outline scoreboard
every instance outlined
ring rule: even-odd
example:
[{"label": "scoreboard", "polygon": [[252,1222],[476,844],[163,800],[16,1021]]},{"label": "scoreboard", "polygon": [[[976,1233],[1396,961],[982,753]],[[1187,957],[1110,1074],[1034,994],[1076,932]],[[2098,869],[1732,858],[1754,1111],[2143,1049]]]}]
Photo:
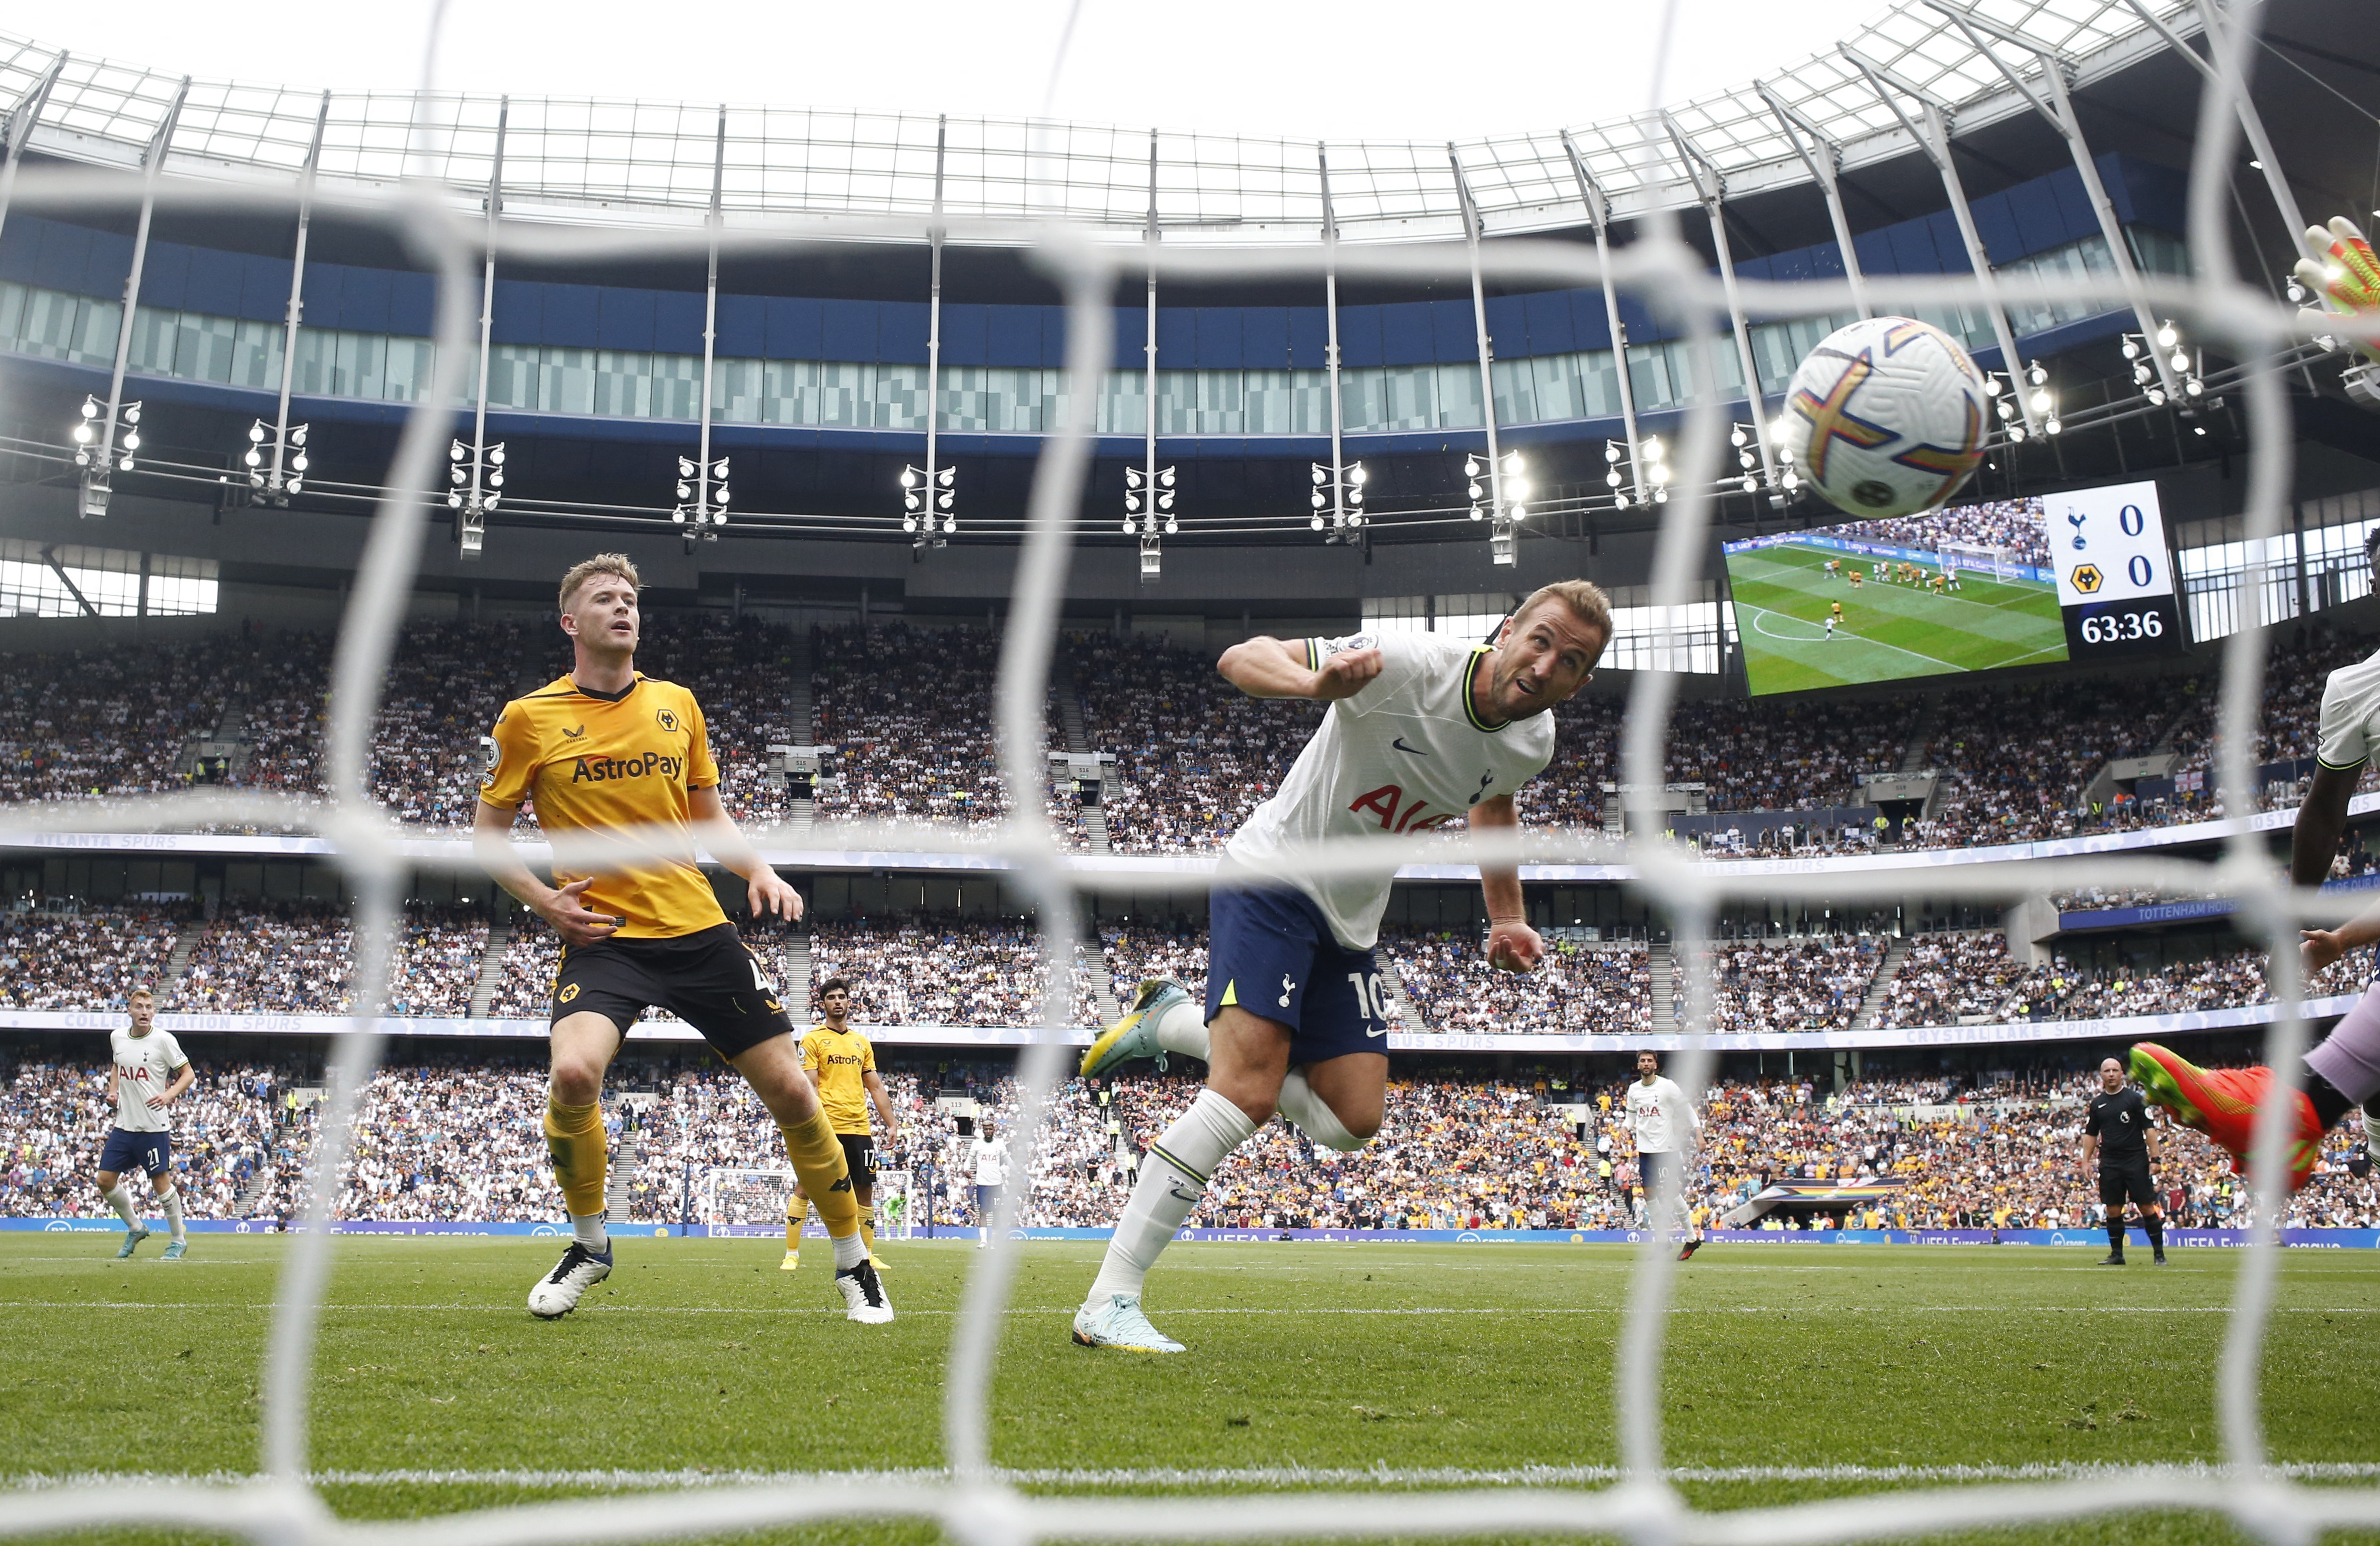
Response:
[{"label": "scoreboard", "polygon": [[2180,651],[2184,641],[2173,579],[2171,558],[2155,482],[2140,481],[2043,496],[2045,522],[2070,659],[2076,663]]}]

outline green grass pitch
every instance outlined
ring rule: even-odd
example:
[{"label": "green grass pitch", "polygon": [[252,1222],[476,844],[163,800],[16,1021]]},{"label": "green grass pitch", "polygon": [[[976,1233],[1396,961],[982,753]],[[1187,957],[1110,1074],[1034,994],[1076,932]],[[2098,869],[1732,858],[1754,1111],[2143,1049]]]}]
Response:
[{"label": "green grass pitch", "polygon": [[[621,1240],[618,1271],[564,1321],[535,1321],[521,1302],[556,1248],[543,1239],[351,1238],[340,1242],[317,1361],[312,1455],[333,1508],[351,1518],[416,1517],[671,1482],[650,1473],[846,1471],[940,1466],[942,1370],[964,1275],[980,1258],[964,1244],[886,1243],[896,1323],[866,1329],[842,1320],[820,1245],[788,1275],[774,1240]],[[1611,1370],[1633,1254],[1610,1246],[1181,1246],[1150,1284],[1153,1318],[1191,1347],[1165,1359],[1074,1347],[1066,1322],[1100,1255],[1098,1244],[1032,1243],[1025,1255],[997,1378],[994,1458],[1039,1490],[1148,1492],[1511,1485],[1523,1467],[1598,1467],[1616,1462]],[[2213,1462],[2218,1455],[2212,1379],[2240,1253],[2179,1250],[2170,1268],[2096,1269],[2097,1248],[1713,1246],[1682,1267],[1667,1345],[1666,1436],[1682,1491],[1700,1507],[1745,1507],[1883,1489],[1961,1484],[1937,1467]],[[0,1470],[6,1485],[79,1473],[244,1474],[256,1467],[260,1360],[283,1239],[199,1236],[186,1262],[113,1261],[111,1236],[0,1235]],[[2271,1455],[2276,1461],[2372,1464],[2380,1455],[2372,1372],[2380,1362],[2380,1256],[2301,1250],[2289,1254],[2263,1368]],[[2171,1513],[1976,1534],[1975,1539],[2144,1542],[2231,1540],[2219,1522]],[[930,1527],[856,1520],[768,1539],[932,1542]]]},{"label": "green grass pitch", "polygon": [[[1763,694],[2063,661],[2068,654],[2055,585],[2024,581],[2001,582],[1973,572],[1961,573],[1961,590],[1940,596],[1917,587],[1869,580],[1857,590],[1823,570],[1829,558],[1872,571],[1879,561],[1871,557],[1789,544],[1729,554],[1729,574],[1751,690]],[[1845,606],[1845,625],[1829,642],[1824,622],[1835,601]]]}]

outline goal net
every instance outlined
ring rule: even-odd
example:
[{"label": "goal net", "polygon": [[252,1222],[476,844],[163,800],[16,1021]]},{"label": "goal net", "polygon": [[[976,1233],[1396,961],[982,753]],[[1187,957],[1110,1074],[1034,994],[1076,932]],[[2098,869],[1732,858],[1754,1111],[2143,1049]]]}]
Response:
[{"label": "goal net", "polygon": [[697,1192],[696,1220],[714,1234],[766,1234],[782,1230],[796,1180],[792,1169],[713,1167],[703,1172]]},{"label": "goal net", "polygon": [[[771,1235],[782,1230],[796,1178],[790,1169],[712,1167],[703,1171],[696,1189],[695,1221],[715,1235]],[[905,1169],[878,1170],[873,1193],[879,1239],[907,1239],[913,1236],[910,1211],[911,1176]],[[805,1207],[805,1234],[824,1235],[814,1210]]]},{"label": "goal net", "polygon": [[1998,546],[1945,542],[1937,545],[1937,561],[1945,570],[1962,574],[1983,573],[2003,581],[2015,578],[2014,563],[2008,550]]},{"label": "goal net", "polygon": [[[356,1110],[383,1052],[392,960],[409,873],[441,866],[484,885],[475,859],[429,828],[403,828],[371,797],[372,740],[395,646],[432,532],[470,542],[452,414],[473,398],[482,263],[549,266],[626,252],[646,262],[780,264],[862,237],[925,243],[946,232],[1021,250],[1064,299],[1064,390],[1054,390],[1016,552],[993,700],[1006,810],[993,839],[1007,885],[1034,908],[1044,962],[1074,959],[1092,885],[1190,898],[1214,883],[1195,864],[1118,854],[1081,867],[1059,838],[1047,799],[1051,664],[1097,444],[1099,380],[1116,357],[1114,296],[1144,276],[1202,282],[1441,284],[1493,292],[1611,284],[1632,307],[1676,323],[1661,355],[1690,380],[1661,438],[1647,605],[1670,617],[1701,602],[1718,500],[1738,483],[1722,383],[1736,370],[1731,318],[1797,319],[2000,308],[2008,274],[1958,273],[1791,280],[1721,277],[1685,238],[1673,189],[1705,174],[1675,160],[1677,126],[1583,146],[1630,201],[1616,214],[1590,178],[1476,181],[1500,210],[1576,200],[1583,222],[1633,222],[1627,244],[1506,237],[1468,246],[1436,237],[1482,226],[1469,180],[1415,163],[1410,186],[1440,189],[1426,240],[1232,248],[1143,238],[1135,199],[1073,204],[1067,152],[1038,127],[975,154],[1001,191],[957,213],[919,200],[816,212],[587,230],[554,213],[647,197],[641,184],[522,203],[530,217],[499,225],[488,159],[502,132],[427,87],[380,117],[347,125],[336,197],[418,256],[438,285],[428,374],[383,476],[334,649],[322,761],[326,796],[248,788],[0,807],[0,832],[23,846],[62,833],[293,829],[320,835],[354,899],[353,1020],[338,1038],[298,1216],[285,1248],[259,1392],[261,1478],[129,1489],[113,1476],[0,1489],[12,1535],[154,1526],[282,1543],[332,1542],[352,1534],[316,1488],[317,1339],[338,1239],[327,1227],[357,1140]],[[1095,1540],[1616,1535],[1636,1541],[1801,1542],[1973,1531],[2150,1510],[2204,1510],[2265,1540],[2310,1540],[2320,1529],[2380,1525],[2380,1492],[2306,1487],[2267,1465],[2259,1383],[2278,1268],[2278,1187],[2259,1185],[2227,1321],[2204,1330],[2225,1471],[2107,1466],[2084,1475],[1988,1476],[1974,1486],[1791,1499],[1724,1513],[1688,1499],[1662,1432],[1677,1221],[1665,1188],[1611,1325],[1616,1464],[1600,1471],[1491,1478],[1461,1493],[1401,1492],[1366,1473],[1299,1475],[1300,1491],[1050,1496],[1000,1467],[991,1413],[1003,1333],[1049,1295],[1016,1300],[1024,1186],[1002,1187],[984,1251],[969,1252],[941,1388],[945,1471],[885,1473],[848,1487],[784,1479],[608,1496],[600,1531],[609,1540],[710,1537],[903,1516],[989,1546]],[[2090,267],[2024,274],[2026,300],[2176,318],[2241,362],[2229,392],[2247,432],[2242,590],[2258,594],[2286,517],[2291,432],[2280,356],[2315,332],[2380,339],[2380,327],[2330,316],[2313,322],[2229,269],[2228,203],[2245,76],[2260,9],[2190,7],[2208,34],[2189,217],[2194,280]],[[1670,1076],[1695,1098],[1715,1074],[1713,943],[1725,905],[1888,905],[1909,888],[1896,870],[1705,863],[1673,844],[1584,826],[1527,825],[1292,843],[1273,859],[1282,875],[1376,874],[1391,866],[1602,866],[1668,927],[1685,985]],[[2304,1045],[2297,929],[2350,912],[2277,880],[2262,834],[2239,822],[2217,864],[2119,854],[2053,856],[1929,871],[1928,894],[1976,908],[2089,886],[2184,893],[2213,883],[2238,901],[2237,926],[2269,950],[2276,1016],[2264,1052],[2279,1082],[2297,1080]],[[285,219],[288,194],[208,170],[229,128],[138,185],[117,168],[16,167],[13,117],[7,173],[18,193],[128,213],[132,201],[216,222]],[[1632,833],[1659,834],[1677,661],[1632,672],[1616,771]],[[2228,810],[2250,810],[2267,629],[2250,625],[2223,641],[2216,781]],[[1054,970],[1017,1068],[1014,1172],[1031,1175],[1044,1113],[1072,1061],[1076,974]],[[702,1175],[700,1218],[722,1230],[781,1228],[789,1171],[719,1168]],[[545,834],[554,863],[587,867],[635,858],[667,834]],[[472,1539],[527,1540],[585,1530],[583,1513],[551,1519],[528,1506],[480,1516]],[[852,853],[914,854],[951,839],[918,821],[849,826]],[[170,86],[83,108],[75,133],[147,116],[171,141]],[[1482,542],[1503,558],[1540,516],[1473,507]],[[2285,1176],[2283,1101],[2267,1102],[2253,1174]],[[1278,230],[1336,231],[1336,216],[1281,193]],[[2005,576],[2005,553],[1949,544],[1944,562]],[[1998,75],[1980,51],[1945,91],[1998,91]],[[1546,1321],[1548,1355],[1574,1360],[1597,1343]],[[446,1540],[451,1522],[372,1525],[394,1540]],[[1908,30],[1950,34],[1940,15],[1911,1],[1893,13]],[[2006,5],[2000,31],[2058,8]],[[1162,543],[1153,517],[1137,537],[1144,572]],[[2110,5],[2112,37],[2151,38]],[[759,187],[771,169],[735,162],[732,176]],[[1864,91],[1862,73],[1840,67],[1835,91]],[[211,123],[248,111],[225,101],[206,104]],[[1936,106],[1889,99],[1937,127]],[[1642,124],[1669,121],[1658,96]]]}]

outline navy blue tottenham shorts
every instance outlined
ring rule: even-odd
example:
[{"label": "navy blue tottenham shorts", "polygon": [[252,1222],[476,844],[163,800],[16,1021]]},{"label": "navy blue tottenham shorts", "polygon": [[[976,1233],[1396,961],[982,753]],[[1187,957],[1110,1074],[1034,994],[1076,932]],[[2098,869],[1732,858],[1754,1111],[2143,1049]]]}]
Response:
[{"label": "navy blue tottenham shorts", "polygon": [[99,1169],[122,1175],[136,1168],[144,1170],[153,1177],[170,1167],[172,1149],[170,1136],[167,1132],[136,1132],[111,1126],[103,1150]]},{"label": "navy blue tottenham shorts", "polygon": [[1318,906],[1303,893],[1290,888],[1224,888],[1211,895],[1205,1016],[1210,1023],[1224,1007],[1236,1006],[1292,1029],[1291,1065],[1311,1064],[1355,1053],[1386,1053],[1389,1025],[1375,953],[1341,947]]}]

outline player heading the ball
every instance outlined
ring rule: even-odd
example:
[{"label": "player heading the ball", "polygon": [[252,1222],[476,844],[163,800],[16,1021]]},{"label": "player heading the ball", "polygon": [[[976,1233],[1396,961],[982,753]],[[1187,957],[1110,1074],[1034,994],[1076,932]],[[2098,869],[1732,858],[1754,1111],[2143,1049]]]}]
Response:
[{"label": "player heading the ball", "polygon": [[[1203,1006],[1172,980],[1142,982],[1128,1013],[1093,1042],[1080,1067],[1090,1077],[1136,1057],[1196,1056],[1209,1065],[1206,1089],[1149,1149],[1100,1271],[1073,1324],[1076,1343],[1155,1353],[1184,1350],[1148,1322],[1140,1303],[1146,1275],[1196,1205],[1215,1168],[1278,1110],[1320,1144],[1353,1152],[1378,1132],[1385,1114],[1387,1020],[1375,945],[1395,865],[1324,878],[1283,877],[1279,858],[1290,847],[1326,839],[1415,833],[1466,820],[1475,828],[1516,826],[1513,793],[1551,761],[1556,729],[1547,712],[1585,686],[1612,634],[1608,599],[1595,584],[1574,579],[1541,588],[1505,621],[1493,644],[1472,645],[1442,635],[1397,633],[1291,641],[1255,637],[1223,652],[1220,673],[1253,698],[1307,698],[1331,706],[1279,788],[1230,840],[1210,907],[1208,974]],[[1516,866],[1482,866],[1490,966],[1512,972],[1535,968],[1544,945],[1526,921]]]},{"label": "player heading the ball", "polygon": [[[563,952],[552,987],[550,1095],[543,1130],[576,1236],[556,1267],[530,1290],[528,1309],[547,1320],[568,1313],[613,1266],[604,1206],[606,1151],[600,1101],[602,1077],[629,1030],[648,1006],[662,1005],[690,1024],[746,1078],[778,1124],[797,1177],[827,1224],[849,1319],[888,1322],[893,1315],[868,1258],[843,1148],[803,1065],[775,985],[723,913],[696,861],[696,840],[746,882],[752,916],[799,919],[800,895],[747,845],[724,813],[702,712],[688,689],[637,674],[633,658],[640,635],[638,569],[625,555],[604,553],[571,567],[559,584],[559,627],[573,643],[573,671],[504,708],[483,747],[486,765],[474,827],[475,853],[491,876],[562,935]],[[539,881],[513,849],[509,835],[518,807],[530,796],[547,834],[634,835],[639,858],[581,870],[556,864],[554,887]]]}]

